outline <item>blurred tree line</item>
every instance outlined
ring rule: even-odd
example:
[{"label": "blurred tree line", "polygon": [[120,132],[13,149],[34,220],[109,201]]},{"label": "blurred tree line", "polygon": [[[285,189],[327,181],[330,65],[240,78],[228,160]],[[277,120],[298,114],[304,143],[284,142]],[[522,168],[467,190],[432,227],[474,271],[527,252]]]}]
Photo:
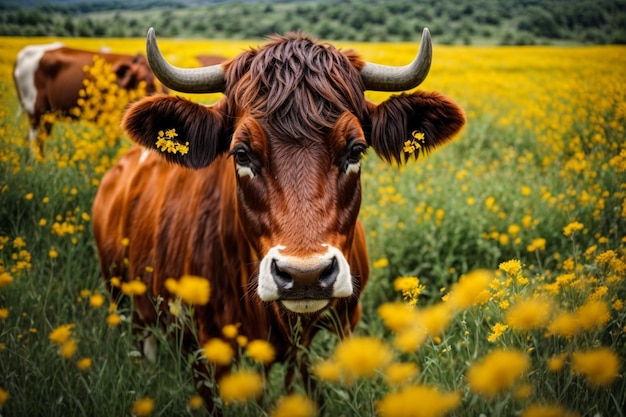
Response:
[{"label": "blurred tree line", "polygon": [[0,35],[14,36],[121,37],[144,37],[148,26],[154,26],[161,37],[241,39],[259,38],[275,32],[301,30],[327,40],[379,41],[409,41],[418,39],[423,27],[429,27],[436,42],[447,44],[492,44],[513,45],[546,44],[557,42],[604,44],[626,44],[626,0],[381,0],[301,1],[275,0],[239,2],[212,0],[183,1],[169,0],[66,2],[61,0],[51,4],[42,4],[27,8],[16,4],[0,4]]}]

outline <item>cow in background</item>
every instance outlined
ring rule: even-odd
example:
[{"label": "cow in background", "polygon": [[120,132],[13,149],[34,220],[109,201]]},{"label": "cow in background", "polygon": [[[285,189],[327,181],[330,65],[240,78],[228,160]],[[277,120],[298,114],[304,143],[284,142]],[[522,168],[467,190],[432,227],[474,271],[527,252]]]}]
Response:
[{"label": "cow in background", "polygon": [[69,48],[58,42],[45,45],[31,45],[24,48],[18,53],[13,73],[14,81],[22,108],[28,114],[30,125],[28,137],[31,145],[35,144],[43,156],[43,136],[48,135],[52,127],[50,123],[42,121],[42,117],[49,112],[62,112],[66,114],[72,108],[76,106],[85,76],[84,67],[93,65],[95,56],[102,58],[110,64],[116,78],[117,85],[121,88],[129,90],[137,89],[140,83],[145,82],[146,93],[151,94],[157,91],[163,91],[151,71],[144,55],[128,55],[87,51]]},{"label": "cow in background", "polygon": [[219,55],[217,55],[202,54],[197,56],[196,57],[197,61],[201,64],[200,65],[204,67],[208,66],[212,66],[218,64],[220,64],[227,60],[227,58]]},{"label": "cow in background", "polygon": [[[369,262],[364,230],[358,218],[361,202],[361,158],[370,147],[384,160],[400,164],[422,155],[452,139],[465,123],[464,112],[450,99],[437,92],[416,91],[393,96],[378,105],[365,99],[364,90],[403,91],[417,87],[427,76],[431,61],[430,33],[425,29],[419,53],[410,65],[391,67],[365,62],[353,51],[343,51],[299,33],[272,37],[267,45],[246,51],[221,65],[193,69],[173,67],[162,57],[152,28],[148,34],[148,59],[159,80],[173,90],[191,93],[224,93],[222,100],[208,107],[182,98],[156,95],[142,99],[129,108],[121,125],[136,144],[103,178],[93,205],[93,226],[103,276],[114,298],[123,297],[118,284],[141,279],[149,291],[134,297],[134,323],[140,328],[168,319],[168,302],[176,299],[164,281],[186,275],[202,276],[210,281],[210,302],[193,309],[196,340],[186,347],[194,351],[212,338],[221,338],[224,325],[239,324],[239,333],[249,338],[267,340],[275,347],[277,360],[290,363],[287,379],[293,376],[299,346],[307,346],[323,326],[344,334],[355,328],[361,313],[359,298],[369,279]],[[197,384],[208,406],[213,412],[212,390],[205,384]],[[198,361],[195,376],[211,374]],[[216,378],[228,371],[229,367],[217,365]],[[154,352],[147,342],[144,352]],[[300,369],[307,381],[305,366]]]}]

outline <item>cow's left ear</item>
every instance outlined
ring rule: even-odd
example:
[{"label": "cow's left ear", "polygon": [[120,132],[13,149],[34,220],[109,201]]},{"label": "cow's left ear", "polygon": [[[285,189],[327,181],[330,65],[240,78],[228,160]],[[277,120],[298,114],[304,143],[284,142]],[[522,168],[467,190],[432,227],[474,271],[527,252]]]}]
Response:
[{"label": "cow's left ear", "polygon": [[223,99],[214,105],[208,106],[195,103],[183,98],[160,95],[146,97],[131,105],[124,115],[122,122],[122,128],[132,140],[146,148],[156,150],[164,158],[179,165],[195,169],[206,167],[219,155],[227,151],[230,143],[231,119],[226,116],[226,100]]},{"label": "cow's left ear", "polygon": [[371,129],[368,133],[370,144],[381,158],[390,163],[395,162],[400,164],[412,157],[417,158],[422,154],[427,153],[438,146],[447,142],[465,125],[465,116],[463,110],[449,98],[437,92],[416,91],[410,94],[401,94],[397,96],[393,96],[379,105],[368,103],[371,121]]}]

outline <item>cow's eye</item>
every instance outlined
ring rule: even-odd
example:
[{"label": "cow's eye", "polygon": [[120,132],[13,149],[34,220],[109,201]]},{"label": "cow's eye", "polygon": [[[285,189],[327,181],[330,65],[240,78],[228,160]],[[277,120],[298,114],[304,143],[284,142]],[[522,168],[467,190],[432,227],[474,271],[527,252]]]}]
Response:
[{"label": "cow's eye", "polygon": [[356,143],[350,145],[347,151],[345,162],[345,170],[347,174],[354,172],[358,173],[360,169],[360,163],[364,153],[366,150],[366,145],[360,143]]},{"label": "cow's eye", "polygon": [[247,177],[253,178],[255,175],[255,165],[259,166],[255,162],[254,156],[246,145],[241,145],[230,152],[234,159],[236,167],[237,173],[240,178]]}]

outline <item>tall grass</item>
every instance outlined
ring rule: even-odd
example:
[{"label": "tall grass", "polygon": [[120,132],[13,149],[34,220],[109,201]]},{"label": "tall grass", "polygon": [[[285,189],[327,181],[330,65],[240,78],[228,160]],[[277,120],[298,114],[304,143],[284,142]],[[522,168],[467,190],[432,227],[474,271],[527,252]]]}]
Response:
[{"label": "tall grass", "polygon": [[[532,405],[559,407],[556,415],[623,416],[626,396],[625,250],[626,186],[624,47],[558,48],[435,48],[434,66],[423,88],[441,91],[456,99],[467,111],[469,124],[456,141],[425,159],[402,167],[387,167],[370,152],[363,167],[364,200],[360,216],[366,226],[374,276],[363,294],[364,316],[355,333],[354,346],[340,344],[349,354],[368,353],[354,370],[336,348],[338,341],[330,333],[321,333],[307,352],[315,365],[320,415],[443,415],[476,416],[483,415],[547,415]],[[10,74],[13,58],[26,39],[5,38],[0,44],[0,94],[5,105],[0,109],[0,295],[0,415],[82,416],[155,415],[208,415],[196,402],[191,363],[198,358],[182,353],[178,327],[172,327],[167,335],[149,328],[161,343],[156,363],[145,361],[135,345],[129,321],[131,305],[111,306],[101,281],[91,228],[90,207],[101,177],[129,144],[112,125],[59,121],[46,143],[47,158],[42,162],[32,158],[26,138],[27,120],[20,116]],[[263,399],[225,406],[226,415],[269,415],[286,392],[282,382],[286,368],[276,364],[268,374],[245,354],[236,366],[264,374]],[[162,48],[182,65],[191,65],[199,50],[232,56],[247,43],[220,44],[229,54],[212,49],[215,45],[164,40]],[[368,59],[397,65],[409,61],[414,51],[414,45],[354,45]],[[401,313],[416,323],[435,327],[394,327],[379,308],[393,302],[414,304]],[[508,383],[490,374],[499,368],[499,348],[512,353],[507,367],[521,366]],[[545,317],[528,312],[526,325],[509,312],[523,309],[530,300],[544,303]],[[50,339],[51,331],[71,324],[65,341],[74,340],[76,352]],[[134,52],[142,48],[142,40],[109,40],[119,51]],[[407,331],[427,332],[410,350],[399,340]],[[389,379],[396,362],[416,365],[420,372],[411,372]],[[410,277],[415,286],[403,296],[397,277]],[[489,281],[466,281],[475,269],[484,269]],[[74,46],[97,47],[92,40],[69,40]],[[598,352],[602,360],[596,364],[585,353]],[[384,93],[367,93],[375,102],[385,99]],[[370,351],[370,338],[378,341],[378,350]],[[457,304],[461,295],[472,298],[464,305]],[[480,380],[485,380],[492,391],[481,389]],[[212,102],[216,96],[201,96],[201,101]],[[321,372],[323,364],[336,373]],[[294,390],[305,392],[299,380]]]}]

